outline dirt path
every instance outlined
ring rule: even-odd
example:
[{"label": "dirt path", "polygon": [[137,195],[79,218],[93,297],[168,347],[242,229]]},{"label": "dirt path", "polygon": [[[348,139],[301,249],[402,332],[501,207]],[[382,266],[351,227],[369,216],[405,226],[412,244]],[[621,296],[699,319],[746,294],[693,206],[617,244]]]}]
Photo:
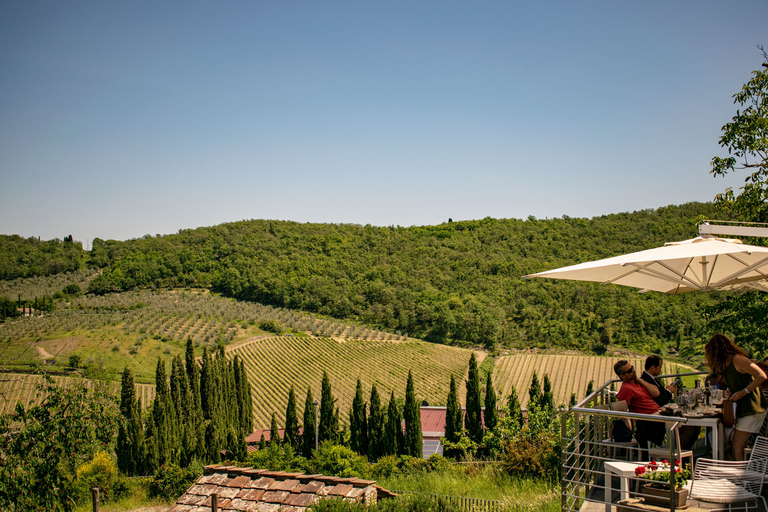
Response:
[{"label": "dirt path", "polygon": [[52,355],[43,348],[38,346],[36,349],[41,359],[45,360],[54,358],[54,356]]}]

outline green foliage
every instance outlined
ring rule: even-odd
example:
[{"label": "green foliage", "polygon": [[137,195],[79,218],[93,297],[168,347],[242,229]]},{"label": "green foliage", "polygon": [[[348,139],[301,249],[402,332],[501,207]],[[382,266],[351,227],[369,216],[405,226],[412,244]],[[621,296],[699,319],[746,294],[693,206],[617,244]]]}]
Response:
[{"label": "green foliage", "polygon": [[298,419],[296,407],[296,397],[294,387],[295,386],[291,385],[289,392],[285,416],[285,421],[284,438],[285,444],[290,445],[295,450],[299,449],[299,444],[300,440]]},{"label": "green foliage", "polygon": [[501,457],[502,465],[507,472],[515,476],[537,476],[545,478],[551,481],[555,481],[559,475],[560,455],[560,428],[559,417],[556,410],[552,406],[539,403],[532,405],[529,401],[529,407],[527,411],[526,420],[522,425],[511,416],[502,418],[499,424],[500,428],[493,434],[496,439],[502,439],[503,451]]},{"label": "green foliage", "polygon": [[339,428],[338,416],[335,409],[335,399],[333,395],[329,377],[324,370],[321,386],[320,414],[319,423],[318,441],[322,443],[326,441],[334,441],[337,439]]},{"label": "green foliage", "polygon": [[96,487],[100,488],[100,502],[107,503],[126,497],[129,489],[126,478],[121,475],[114,460],[107,452],[102,450],[96,453],[91,461],[86,462],[77,468],[76,487],[79,500],[87,502],[91,499],[91,488]]},{"label": "green foliage", "polygon": [[[463,428],[463,412],[460,405],[454,375],[451,375],[449,394],[447,398],[446,415],[445,436],[444,446],[447,443],[457,444],[462,436]],[[456,458],[460,456],[460,453],[457,453],[445,446],[444,453],[449,457]]]},{"label": "green foliage", "polygon": [[422,456],[422,449],[423,445],[420,410],[420,403],[415,394],[415,387],[411,371],[409,371],[406,389],[405,404],[403,413],[405,426],[405,430],[403,454],[413,457],[418,457]]},{"label": "green foliage", "polygon": [[310,388],[308,388],[305,400],[303,416],[304,431],[302,436],[303,446],[303,455],[307,458],[311,457],[315,448],[316,440],[316,413],[313,396]]},{"label": "green foliage", "polygon": [[393,392],[392,390],[387,410],[382,445],[382,455],[394,455],[402,453],[403,442],[401,422],[402,418]]},{"label": "green foliage", "polygon": [[69,356],[68,361],[68,366],[71,368],[79,368],[82,361],[81,355],[74,353]]},{"label": "green foliage", "polygon": [[277,323],[273,320],[266,320],[259,323],[259,328],[265,331],[274,333],[280,336],[284,332],[284,328]]},{"label": "green foliage", "polygon": [[366,412],[366,405],[364,401],[363,394],[362,383],[358,377],[355,395],[353,400],[349,418],[350,426],[350,448],[359,454],[364,455],[368,454],[368,445],[369,441],[368,434],[368,424]]},{"label": "green foliage", "polygon": [[281,445],[281,440],[277,423],[276,417],[274,411],[271,416],[270,429],[270,443],[269,441],[270,446],[277,445]]},{"label": "green foliage", "polygon": [[0,235],[0,279],[4,280],[25,277],[55,274],[66,272],[76,271],[84,266],[84,253],[80,242],[71,242],[65,243],[58,239],[42,241],[35,237],[23,238],[17,235]]},{"label": "green foliage", "polygon": [[50,379],[40,386],[40,392],[46,395],[46,400],[27,408],[19,404],[14,414],[0,417],[0,458],[4,462],[0,467],[0,510],[71,510],[76,468],[84,462],[90,460],[96,452],[110,447],[119,421],[119,413],[116,398],[98,384],[93,390],[85,385],[62,388],[55,386]]},{"label": "green foliage", "polygon": [[315,451],[313,456],[307,463],[307,470],[314,473],[344,477],[350,477],[367,478],[369,475],[369,467],[366,457],[360,455],[347,447],[326,441],[319,446],[318,450]]},{"label": "green foliage", "polygon": [[174,464],[164,465],[158,468],[150,485],[150,496],[161,498],[167,500],[173,500],[184,494],[195,481],[203,474],[203,468],[199,463],[190,465],[186,468],[182,468]]},{"label": "green foliage", "polygon": [[282,445],[271,444],[250,453],[247,458],[247,463],[249,467],[267,469],[273,471],[304,472],[308,466],[307,459],[297,454],[289,444],[286,443]]},{"label": "green foliage", "polygon": [[483,431],[481,408],[480,379],[476,359],[473,351],[470,358],[468,374],[468,378],[466,382],[466,415],[464,421],[466,430],[468,435],[473,442],[478,443],[482,441]]},{"label": "green foliage", "polygon": [[385,421],[385,413],[375,383],[372,386],[370,398],[370,412],[368,422],[368,432],[369,436],[368,453],[369,460],[375,461],[383,454],[383,440]]},{"label": "green foliage", "polygon": [[484,423],[487,430],[494,430],[498,422],[497,398],[492,379],[492,374],[488,372],[486,382],[485,405]]}]

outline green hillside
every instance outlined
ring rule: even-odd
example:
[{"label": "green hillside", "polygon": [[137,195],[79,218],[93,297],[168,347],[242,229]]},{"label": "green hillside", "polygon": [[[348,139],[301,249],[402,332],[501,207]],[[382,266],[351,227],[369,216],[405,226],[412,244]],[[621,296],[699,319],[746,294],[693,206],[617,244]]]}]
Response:
[{"label": "green hillside", "polygon": [[[557,347],[602,351],[613,345],[663,353],[672,348],[689,355],[708,333],[702,307],[721,300],[722,294],[690,294],[673,298],[614,286],[543,280],[524,281],[520,276],[537,271],[647,248],[695,236],[695,220],[712,215],[712,204],[692,203],[683,205],[583,219],[486,219],[407,228],[253,220],[187,230],[175,234],[120,242],[95,239],[81,266],[102,270],[87,282],[87,289],[96,294],[141,288],[159,289],[183,287],[208,288],[232,298],[350,321],[396,334],[442,343],[494,347]],[[0,249],[4,277],[29,276],[51,270],[36,263],[45,246],[38,241],[4,236]],[[12,300],[18,299],[11,286],[3,291]],[[58,242],[62,251],[71,249],[72,242]]]}]

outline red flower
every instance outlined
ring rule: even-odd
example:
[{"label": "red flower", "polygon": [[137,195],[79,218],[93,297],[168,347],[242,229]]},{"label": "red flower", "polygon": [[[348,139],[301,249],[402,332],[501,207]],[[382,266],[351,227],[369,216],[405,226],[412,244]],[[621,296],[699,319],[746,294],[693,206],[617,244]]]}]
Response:
[{"label": "red flower", "polygon": [[667,459],[663,459],[662,462],[662,464],[666,464],[665,465],[669,464]]},{"label": "red flower", "polygon": [[635,470],[636,476],[640,476],[644,474],[646,471],[645,467],[643,466],[639,466],[635,468]]}]

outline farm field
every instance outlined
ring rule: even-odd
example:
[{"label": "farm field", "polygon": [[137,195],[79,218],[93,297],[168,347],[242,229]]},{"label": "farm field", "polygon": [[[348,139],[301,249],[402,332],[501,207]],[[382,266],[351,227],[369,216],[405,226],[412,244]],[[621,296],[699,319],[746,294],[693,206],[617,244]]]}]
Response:
[{"label": "farm field", "polygon": [[[460,388],[460,397],[465,394],[464,382],[471,350],[417,341],[367,341],[336,339],[327,337],[281,336],[255,340],[237,346],[227,351],[229,356],[239,355],[243,360],[251,383],[256,428],[269,428],[271,415],[274,411],[279,422],[283,421],[290,385],[294,386],[297,396],[297,405],[300,418],[303,413],[304,399],[309,387],[314,398],[319,400],[323,370],[328,373],[342,424],[347,423],[347,418],[354,396],[357,378],[361,380],[367,399],[374,382],[383,402],[388,402],[391,390],[399,400],[404,398],[408,371],[412,370],[418,399],[434,404],[445,404],[452,374]],[[485,357],[485,352],[475,352],[479,365]]]},{"label": "farm field", "polygon": [[[528,390],[535,370],[541,383],[544,375],[549,375],[556,404],[568,404],[572,393],[576,394],[576,400],[584,399],[589,382],[592,381],[594,388],[616,377],[613,368],[614,363],[621,359],[626,359],[635,366],[639,376],[644,366],[645,357],[596,356],[578,355],[529,354],[513,354],[496,357],[493,380],[497,392],[503,397],[508,396],[513,385],[524,408],[528,401]],[[664,362],[663,373],[675,373],[695,370],[689,367],[669,362]]]},{"label": "farm field", "polygon": [[[266,322],[272,328],[287,333],[353,338],[364,340],[406,341],[406,336],[377,330],[299,312],[229,299],[199,290],[148,291],[73,298],[67,305],[60,303],[57,310],[40,316],[23,317],[0,323],[0,367],[21,369],[46,363],[50,369],[64,370],[70,355],[78,354],[83,364],[94,364],[104,369],[111,378],[116,378],[126,365],[133,370],[138,382],[153,383],[157,357],[168,359],[183,352],[187,338],[192,338],[198,357],[206,345],[212,352],[220,345],[232,345],[268,333],[259,327]],[[23,290],[25,286],[40,285],[36,280],[18,280],[18,290]]]},{"label": "farm field", "polygon": [[[38,391],[38,386],[43,383],[43,375],[10,373],[0,373],[0,414],[12,413],[19,402],[26,406],[33,402],[37,403],[42,397]],[[55,384],[62,387],[75,386],[93,386],[92,382],[86,379],[63,376],[50,376]],[[145,408],[155,399],[155,386],[148,384],[136,384],[137,395]],[[119,397],[120,389],[120,382],[109,382],[109,390]]]}]

